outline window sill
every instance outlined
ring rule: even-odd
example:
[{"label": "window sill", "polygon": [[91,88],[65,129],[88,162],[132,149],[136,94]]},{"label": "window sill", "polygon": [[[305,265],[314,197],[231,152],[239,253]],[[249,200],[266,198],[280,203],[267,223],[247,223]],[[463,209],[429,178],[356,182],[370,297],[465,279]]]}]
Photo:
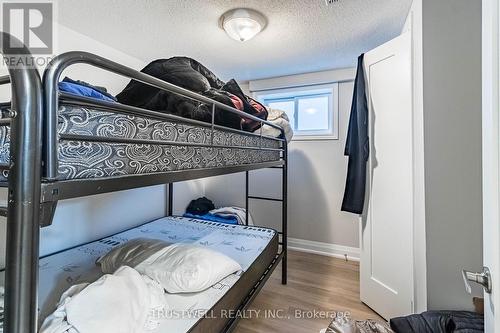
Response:
[{"label": "window sill", "polygon": [[291,141],[327,141],[338,140],[340,139],[336,136],[330,135],[313,135],[303,136],[295,135],[292,139]]}]

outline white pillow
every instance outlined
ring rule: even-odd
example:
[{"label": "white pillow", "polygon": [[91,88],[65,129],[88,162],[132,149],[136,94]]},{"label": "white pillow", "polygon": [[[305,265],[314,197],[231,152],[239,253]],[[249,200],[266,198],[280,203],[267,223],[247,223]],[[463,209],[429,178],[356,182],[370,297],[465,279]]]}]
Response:
[{"label": "white pillow", "polygon": [[119,268],[123,266],[135,267],[142,262],[163,249],[171,245],[171,243],[168,243],[162,240],[142,238],[135,238],[111,249],[109,252],[97,259],[96,264],[100,266],[103,273],[108,274],[112,274]]},{"label": "white pillow", "polygon": [[168,293],[186,293],[203,291],[217,283],[229,275],[242,269],[240,265],[235,261],[222,253],[203,247],[187,244],[181,244],[177,243],[167,247],[159,251],[135,267],[137,271],[148,276],[159,283]]}]

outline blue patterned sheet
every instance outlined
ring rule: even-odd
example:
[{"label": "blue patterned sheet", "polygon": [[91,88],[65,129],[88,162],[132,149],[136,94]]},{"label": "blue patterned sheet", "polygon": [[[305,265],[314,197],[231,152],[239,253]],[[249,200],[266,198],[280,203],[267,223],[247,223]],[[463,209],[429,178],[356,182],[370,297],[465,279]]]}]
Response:
[{"label": "blue patterned sheet", "polygon": [[[72,285],[87,282],[92,282],[99,278],[102,274],[95,262],[100,256],[110,251],[113,247],[135,238],[145,238],[160,239],[173,243],[189,243],[207,247],[225,254],[239,263],[245,272],[257,258],[277,233],[271,229],[257,227],[225,224],[181,217],[165,217],[143,225],[106,238],[40,259],[39,295],[40,315],[41,321],[53,312],[62,293]],[[168,303],[177,302],[183,303],[178,310],[183,311],[195,305],[207,307],[216,303],[237,280],[241,272],[230,276],[208,290],[197,295],[184,295],[178,296],[168,295]],[[196,322],[178,320],[171,324],[179,325],[179,332],[190,327]]]}]

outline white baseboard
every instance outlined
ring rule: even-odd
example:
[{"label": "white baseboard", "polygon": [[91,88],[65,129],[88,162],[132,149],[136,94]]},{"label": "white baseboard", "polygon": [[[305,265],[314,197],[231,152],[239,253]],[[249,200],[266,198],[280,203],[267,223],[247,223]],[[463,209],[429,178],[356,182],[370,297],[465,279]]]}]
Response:
[{"label": "white baseboard", "polygon": [[312,241],[300,239],[292,238],[288,238],[288,249],[303,252],[311,253],[345,259],[347,255],[348,260],[356,261],[360,261],[360,249],[358,248],[334,244]]}]

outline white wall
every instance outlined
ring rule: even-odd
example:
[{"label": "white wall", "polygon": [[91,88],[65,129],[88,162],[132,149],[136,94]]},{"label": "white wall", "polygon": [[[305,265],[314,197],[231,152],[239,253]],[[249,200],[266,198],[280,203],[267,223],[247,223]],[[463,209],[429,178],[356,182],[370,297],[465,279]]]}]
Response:
[{"label": "white wall", "polygon": [[[166,194],[164,185],[156,186],[63,201],[59,202],[52,226],[41,229],[41,236],[40,251],[42,255],[51,253],[112,234],[163,216],[166,212]],[[137,69],[143,68],[145,63],[126,54],[111,48],[86,36],[61,25],[56,25],[56,32],[58,39],[56,54],[74,50],[82,50],[94,53]],[[128,79],[83,65],[76,65],[63,74],[73,78],[83,80],[93,84],[105,86],[114,94],[118,93],[127,84]],[[203,191],[202,183],[198,181],[175,184],[175,214],[183,211],[189,201]],[[0,221],[0,268],[4,268],[5,258],[5,221],[3,217]],[[9,90],[3,89],[0,96],[0,100],[10,100]],[[0,193],[1,198],[6,199],[6,191],[2,189]],[[6,73],[6,69],[2,68],[2,73]]]},{"label": "white wall", "polygon": [[[461,269],[482,271],[482,166],[481,143],[482,139],[481,116],[481,0],[423,0],[423,63],[425,155],[425,173],[427,268],[428,309],[463,309],[472,308],[471,296],[466,294],[461,275]],[[482,295],[481,291],[476,289],[477,294]]]},{"label": "white wall", "polygon": [[[293,238],[290,243],[295,246],[293,239],[297,239],[355,248],[359,248],[359,220],[357,215],[340,211],[344,191],[347,166],[347,158],[343,155],[352,98],[354,69],[323,72],[250,82],[250,89],[258,87],[276,88],[298,84],[305,84],[333,82],[340,78],[344,81],[339,84],[339,118],[340,140],[306,141],[292,141],[289,147],[289,221],[289,237]],[[245,205],[244,174],[236,175],[216,177],[205,180],[205,195],[219,205]],[[250,193],[254,195],[277,197],[281,197],[281,172],[277,169],[267,169],[251,172],[250,183]],[[250,211],[256,223],[280,229],[281,207],[279,202],[270,202],[251,200]]]}]

